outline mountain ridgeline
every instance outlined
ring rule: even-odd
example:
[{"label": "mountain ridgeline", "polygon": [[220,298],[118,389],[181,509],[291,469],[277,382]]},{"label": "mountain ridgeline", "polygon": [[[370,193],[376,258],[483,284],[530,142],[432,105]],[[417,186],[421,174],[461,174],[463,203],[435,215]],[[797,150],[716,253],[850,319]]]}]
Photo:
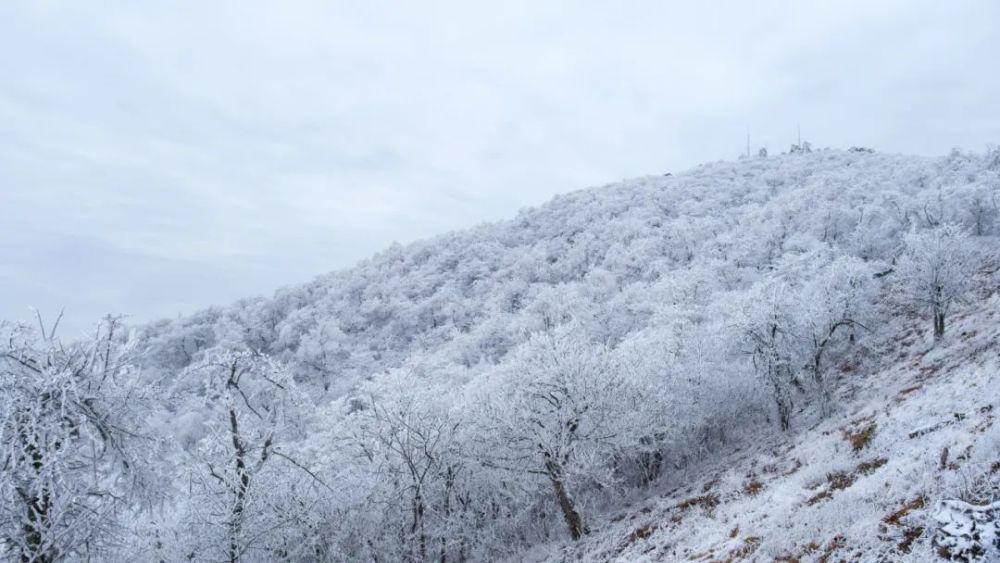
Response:
[{"label": "mountain ridgeline", "polygon": [[[4,323],[2,424],[5,472],[1,478],[0,553],[37,562],[93,556],[103,560],[218,561],[461,561],[558,557],[583,545],[607,560],[617,552],[593,539],[615,528],[612,512],[756,444],[793,443],[801,433],[849,414],[848,386],[887,370],[891,348],[904,331],[925,346],[945,348],[959,337],[952,328],[957,319],[996,301],[1000,215],[1000,151],[929,158],[851,151],[821,150],[703,165],[679,174],[647,177],[571,193],[505,221],[389,249],[355,266],[295,287],[176,319],[127,328],[109,316],[92,341],[61,344],[51,332],[14,323]],[[927,527],[888,560],[925,557],[950,548]],[[730,561],[759,558],[772,538],[752,536]],[[627,552],[627,559],[675,560],[684,537],[671,537],[670,552]],[[630,546],[665,525],[623,531]],[[958,555],[973,560],[992,550],[988,539]],[[850,537],[829,549],[820,544],[811,554],[848,550]],[[707,494],[693,505],[719,503]],[[773,545],[773,559],[787,546]]]}]

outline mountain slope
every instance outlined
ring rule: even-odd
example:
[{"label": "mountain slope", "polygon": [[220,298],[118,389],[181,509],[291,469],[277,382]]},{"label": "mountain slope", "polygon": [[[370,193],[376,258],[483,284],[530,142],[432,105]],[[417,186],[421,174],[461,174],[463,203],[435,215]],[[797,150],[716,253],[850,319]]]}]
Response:
[{"label": "mountain slope", "polygon": [[850,371],[838,393],[843,412],[787,438],[763,441],[665,479],[662,491],[610,513],[590,538],[575,546],[539,549],[535,555],[545,559],[579,561],[940,561],[934,542],[944,499],[961,497],[974,504],[989,502],[1000,492],[1000,426],[995,424],[1000,398],[1000,298],[995,297],[957,319],[954,340],[935,346],[917,326],[906,327],[874,371]]},{"label": "mountain slope", "polygon": [[[0,418],[7,471],[0,475],[0,553],[25,558],[25,550],[111,561],[481,561],[529,559],[758,561],[927,560],[943,549],[965,560],[982,560],[1000,519],[996,478],[997,291],[1000,286],[1000,151],[926,158],[853,151],[820,150],[706,165],[675,175],[653,176],[567,194],[509,220],[388,250],[351,268],[297,287],[125,331],[113,317],[94,341],[67,346],[29,326],[0,323]],[[52,520],[46,506],[71,506]]]},{"label": "mountain slope", "polygon": [[993,198],[999,167],[978,157],[956,153],[945,160],[856,152],[824,151],[740,162],[707,164],[680,175],[643,178],[562,196],[515,219],[388,250],[354,268],[324,276],[307,285],[283,289],[270,299],[249,299],[223,309],[212,309],[178,321],[165,321],[146,327],[147,339],[156,347],[154,366],[184,367],[198,351],[233,338],[297,364],[307,378],[324,381],[338,396],[372,374],[394,368],[429,352],[466,368],[498,361],[531,332],[555,325],[585,308],[597,329],[614,342],[649,325],[664,301],[685,301],[679,294],[710,281],[709,291],[748,287],[790,256],[824,251],[854,255],[866,260],[889,260],[897,253],[901,234],[912,226],[945,219],[974,225],[976,206]]},{"label": "mountain slope", "polygon": [[[265,354],[288,368],[316,407],[285,440],[296,461],[331,492],[320,494],[309,537],[348,559],[494,559],[513,550],[569,559],[820,560],[871,558],[930,554],[928,512],[934,502],[957,495],[956,480],[973,454],[981,464],[997,444],[993,433],[981,439],[968,429],[985,422],[995,396],[967,393],[975,385],[990,388],[974,368],[995,369],[991,316],[972,316],[955,325],[953,313],[996,304],[996,244],[1000,226],[998,153],[927,158],[827,150],[703,166],[681,174],[643,178],[573,193],[507,221],[391,249],[352,268],[295,288],[143,328],[143,369],[178,384],[198,402],[200,374],[236,349]],[[184,417],[183,442],[197,445],[206,434],[201,405]],[[624,508],[609,518],[605,508],[653,494],[639,512]],[[931,352],[923,339],[932,313],[938,344]],[[916,425],[943,425],[910,440]],[[880,529],[879,520],[906,506],[900,516]],[[554,548],[568,535],[582,540],[572,547]],[[932,362],[958,367],[937,377]],[[943,465],[928,481],[913,475]]]}]

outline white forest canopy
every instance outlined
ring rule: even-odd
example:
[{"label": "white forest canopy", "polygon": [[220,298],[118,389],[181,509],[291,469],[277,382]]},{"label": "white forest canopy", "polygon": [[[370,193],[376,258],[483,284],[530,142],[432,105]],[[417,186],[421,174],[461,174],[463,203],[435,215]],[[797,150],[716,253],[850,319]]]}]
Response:
[{"label": "white forest canopy", "polygon": [[703,165],[683,174],[642,178],[561,196],[512,220],[392,248],[354,267],[299,286],[176,319],[126,329],[109,318],[92,342],[64,343],[43,328],[5,322],[0,353],[0,417],[4,470],[0,479],[0,554],[40,563],[65,559],[239,561],[488,561],[539,544],[586,536],[606,505],[736,443],[795,429],[837,412],[833,394],[844,366],[874,365],[898,318],[926,318],[927,333],[948,339],[948,316],[995,288],[997,238],[1000,234],[1000,151],[932,159],[857,151],[797,151],[793,154]]}]

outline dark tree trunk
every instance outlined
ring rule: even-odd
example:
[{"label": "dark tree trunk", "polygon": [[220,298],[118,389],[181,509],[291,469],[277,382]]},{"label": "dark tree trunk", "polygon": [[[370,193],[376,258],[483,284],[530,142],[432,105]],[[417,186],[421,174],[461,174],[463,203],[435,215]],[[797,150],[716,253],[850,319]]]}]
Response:
[{"label": "dark tree trunk", "polygon": [[943,312],[935,312],[934,317],[934,334],[936,340],[942,338],[945,332],[945,316]]},{"label": "dark tree trunk", "polygon": [[236,455],[235,460],[236,472],[238,480],[234,504],[231,512],[229,526],[229,559],[230,563],[236,563],[240,560],[239,538],[241,534],[247,494],[250,484],[250,476],[247,470],[245,456],[245,449],[240,439],[236,412],[229,410],[232,439]]},{"label": "dark tree trunk", "polygon": [[567,491],[563,478],[563,471],[561,466],[550,459],[546,461],[546,470],[549,476],[555,492],[558,502],[571,536],[574,541],[581,539],[588,532]]},{"label": "dark tree trunk", "polygon": [[419,561],[426,561],[427,540],[424,528],[423,518],[424,514],[424,506],[421,489],[417,488],[412,503],[412,514],[413,520],[411,526],[411,534],[417,534],[418,539]]},{"label": "dark tree trunk", "polygon": [[[48,525],[50,507],[52,501],[48,487],[43,487],[41,493],[37,495],[18,489],[21,497],[27,505],[26,510],[27,522],[23,528],[26,550],[21,552],[20,559],[23,563],[50,563],[56,560],[56,554],[44,548],[43,530]],[[42,454],[23,432],[20,438],[31,459],[32,469],[39,478],[44,466]]]}]

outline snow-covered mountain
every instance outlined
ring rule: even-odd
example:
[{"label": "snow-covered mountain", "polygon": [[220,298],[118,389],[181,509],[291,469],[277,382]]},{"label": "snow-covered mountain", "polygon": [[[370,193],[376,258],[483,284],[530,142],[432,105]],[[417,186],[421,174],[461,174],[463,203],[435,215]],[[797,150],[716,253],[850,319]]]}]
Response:
[{"label": "snow-covered mountain", "polygon": [[[107,332],[92,345],[86,370],[54,351],[53,342],[18,328],[6,355],[13,372],[47,364],[95,374],[94,392],[129,430],[120,443],[143,436],[142,455],[117,448],[129,463],[92,482],[119,496],[123,475],[142,473],[141,501],[108,508],[86,545],[109,559],[456,561],[510,559],[789,561],[931,560],[940,556],[990,557],[1000,479],[1000,437],[992,422],[997,397],[997,244],[1000,233],[1000,151],[931,158],[879,154],[866,149],[797,151],[791,154],[704,165],[683,173],[652,176],[568,194],[506,221],[386,250],[359,265],[274,294],[136,328],[131,339]],[[20,375],[21,398],[38,393],[36,376]],[[128,378],[108,378],[108,357],[117,358]],[[26,518],[11,500],[11,533]],[[91,442],[104,445],[112,434],[98,425]],[[65,474],[89,480],[70,459]],[[105,380],[125,386],[105,396]],[[962,538],[975,521],[980,538]],[[28,457],[21,481],[34,478]]]},{"label": "snow-covered mountain", "polygon": [[302,379],[334,387],[337,395],[355,387],[361,380],[390,369],[432,361],[461,367],[463,371],[496,364],[530,333],[551,328],[571,318],[586,320],[601,338],[613,343],[653,326],[662,326],[667,309],[707,303],[722,293],[743,290],[775,277],[799,283],[825,262],[844,255],[884,266],[900,252],[904,232],[952,221],[972,232],[993,235],[997,228],[998,152],[983,156],[956,153],[941,159],[830,150],[743,161],[706,164],[682,174],[652,176],[559,196],[541,208],[524,210],[516,219],[391,248],[353,268],[323,276],[304,286],[284,288],[270,298],[257,298],[146,327],[144,334],[156,351],[153,366],[184,367],[198,351],[235,338],[296,365]]}]

